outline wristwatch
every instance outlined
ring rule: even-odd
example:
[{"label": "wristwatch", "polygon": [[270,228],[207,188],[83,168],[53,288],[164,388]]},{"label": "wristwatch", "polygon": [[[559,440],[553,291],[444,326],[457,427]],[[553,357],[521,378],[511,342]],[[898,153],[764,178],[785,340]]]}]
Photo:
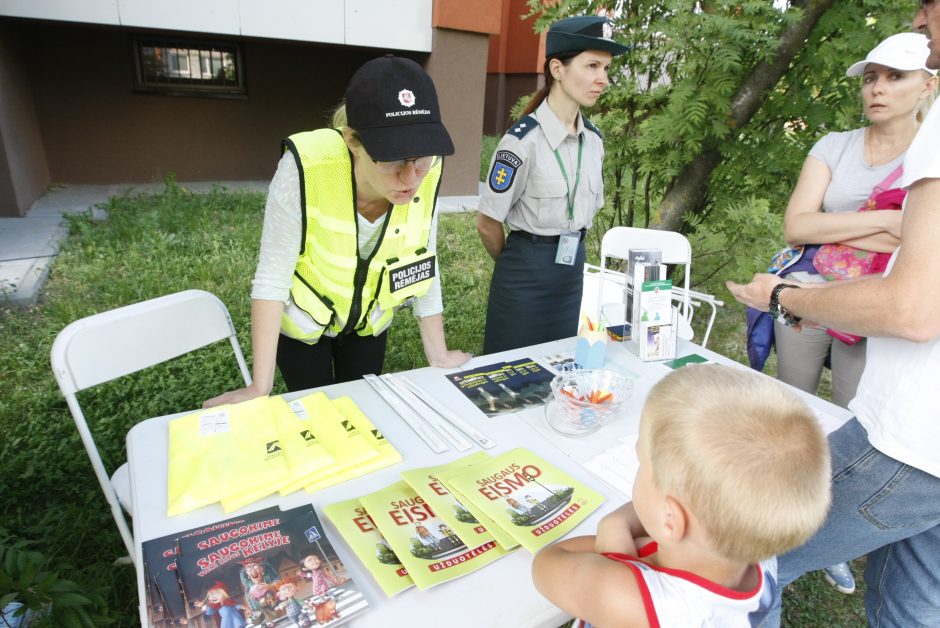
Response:
[{"label": "wristwatch", "polygon": [[781,291],[787,288],[800,288],[796,284],[778,283],[772,290],[770,297],[768,313],[777,321],[787,326],[793,326],[799,324],[802,319],[788,312],[779,302],[779,295]]}]

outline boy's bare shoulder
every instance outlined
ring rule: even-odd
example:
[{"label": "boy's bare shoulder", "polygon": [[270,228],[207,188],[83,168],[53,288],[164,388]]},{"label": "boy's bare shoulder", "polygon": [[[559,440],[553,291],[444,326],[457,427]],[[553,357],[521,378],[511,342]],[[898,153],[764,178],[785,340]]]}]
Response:
[{"label": "boy's bare shoulder", "polygon": [[649,624],[639,583],[633,570],[629,566],[593,552],[559,552],[551,556],[553,564],[551,570],[556,577],[537,580],[536,584],[541,592],[563,610],[600,628],[647,628]]}]

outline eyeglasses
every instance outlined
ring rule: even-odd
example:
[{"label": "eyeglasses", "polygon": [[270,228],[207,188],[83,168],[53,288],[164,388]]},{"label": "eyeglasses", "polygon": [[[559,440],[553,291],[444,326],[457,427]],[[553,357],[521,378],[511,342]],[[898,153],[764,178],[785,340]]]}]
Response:
[{"label": "eyeglasses", "polygon": [[409,163],[413,163],[416,173],[426,173],[440,163],[443,157],[439,156],[425,156],[416,158],[396,161],[381,161],[373,160],[377,170],[384,174],[397,174],[403,170]]}]

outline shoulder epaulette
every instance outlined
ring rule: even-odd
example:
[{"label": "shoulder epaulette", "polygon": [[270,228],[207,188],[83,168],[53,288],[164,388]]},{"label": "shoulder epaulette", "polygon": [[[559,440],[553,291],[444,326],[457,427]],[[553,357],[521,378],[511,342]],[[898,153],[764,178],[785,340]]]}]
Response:
[{"label": "shoulder epaulette", "polygon": [[600,130],[587,118],[582,116],[583,122],[585,127],[596,133],[603,140],[603,136]]},{"label": "shoulder epaulette", "polygon": [[537,119],[531,115],[528,115],[515,123],[508,129],[506,134],[515,136],[519,139],[521,139],[532,130],[536,128],[539,124]]}]

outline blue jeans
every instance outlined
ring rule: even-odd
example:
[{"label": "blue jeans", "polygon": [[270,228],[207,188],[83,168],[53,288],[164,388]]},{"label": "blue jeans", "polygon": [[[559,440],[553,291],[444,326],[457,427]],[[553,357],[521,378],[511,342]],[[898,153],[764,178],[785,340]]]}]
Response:
[{"label": "blue jeans", "polygon": [[833,501],[826,523],[806,544],[779,557],[779,581],[777,605],[765,625],[778,627],[780,620],[779,590],[803,574],[867,554],[865,605],[869,627],[895,627],[940,626],[940,479],[887,456],[869,444],[866,430],[854,418],[829,436],[833,478]]}]

